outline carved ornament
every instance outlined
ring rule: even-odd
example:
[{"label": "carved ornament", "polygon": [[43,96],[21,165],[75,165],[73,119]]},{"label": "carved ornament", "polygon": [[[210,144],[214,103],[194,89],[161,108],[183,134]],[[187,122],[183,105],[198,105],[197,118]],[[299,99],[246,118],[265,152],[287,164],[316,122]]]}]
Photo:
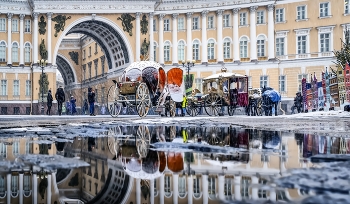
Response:
[{"label": "carved ornament", "polygon": [[241,8],[234,8],[233,11],[234,14],[238,14],[238,13]]},{"label": "carved ornament", "polygon": [[57,15],[56,17],[52,18],[52,21],[56,22],[55,27],[54,25],[55,32],[54,36],[57,37],[59,32],[62,31],[64,31],[64,27],[65,27],[66,20],[71,19],[71,16],[65,17],[67,16],[61,15]]},{"label": "carved ornament", "polygon": [[250,8],[250,12],[256,12],[256,11],[258,7],[259,6],[251,6]]},{"label": "carved ornament", "polygon": [[223,9],[219,9],[221,10],[217,10],[217,12],[216,12],[218,16],[222,16],[222,15],[224,11]]},{"label": "carved ornament", "polygon": [[47,54],[48,56],[48,52],[47,52],[44,39],[42,39],[42,41],[39,47],[40,54],[41,58],[42,59],[46,60],[48,58]]},{"label": "carved ornament", "polygon": [[47,24],[43,15],[40,17],[40,21],[38,22],[39,30],[39,34],[41,35],[45,35],[46,31],[46,24]]},{"label": "carved ornament", "polygon": [[128,33],[129,33],[130,36],[132,36],[133,23],[131,22],[135,20],[135,17],[134,17],[127,13],[123,13],[120,18],[119,16],[117,19],[117,20],[121,20],[122,22],[123,30]]},{"label": "carved ornament", "polygon": [[141,32],[143,35],[147,34],[148,30],[148,23],[149,25],[147,18],[145,14],[142,16],[142,18],[140,22]]},{"label": "carved ornament", "polygon": [[71,56],[72,61],[74,61],[76,65],[79,65],[79,53],[74,51],[70,51],[72,52],[69,52],[70,58]]},{"label": "carved ornament", "polygon": [[208,10],[204,10],[201,12],[202,16],[202,17],[206,17],[209,12]]},{"label": "carved ornament", "polygon": [[39,82],[40,86],[40,91],[43,91],[43,93],[47,93],[48,92],[49,82],[48,77],[46,73],[44,73],[40,75],[40,78],[38,82]]}]

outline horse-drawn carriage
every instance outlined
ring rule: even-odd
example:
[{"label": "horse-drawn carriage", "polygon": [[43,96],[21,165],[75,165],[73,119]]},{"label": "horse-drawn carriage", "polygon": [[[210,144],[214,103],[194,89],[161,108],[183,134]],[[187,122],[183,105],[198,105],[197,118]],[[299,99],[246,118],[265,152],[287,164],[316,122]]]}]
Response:
[{"label": "horse-drawn carriage", "polygon": [[107,96],[107,107],[109,112],[112,117],[117,117],[120,113],[122,108],[134,108],[140,117],[143,117],[147,115],[150,109],[155,108],[156,111],[164,107],[170,114],[170,116],[175,116],[176,107],[175,106],[175,102],[181,102],[184,90],[183,83],[183,71],[179,68],[172,68],[166,73],[162,66],[159,63],[151,61],[142,61],[140,62],[134,62],[125,69],[119,81],[113,80],[114,84],[109,88]]},{"label": "horse-drawn carriage", "polygon": [[263,111],[262,90],[259,88],[254,88],[249,90],[249,102],[246,110],[246,114],[249,116],[259,116],[263,115]]},{"label": "horse-drawn carriage", "polygon": [[249,116],[261,116],[263,115],[268,116],[272,116],[273,114],[277,115],[277,108],[278,104],[281,100],[281,96],[279,92],[275,90],[270,87],[265,87],[261,88],[249,89],[249,103],[246,109],[246,114]]},{"label": "horse-drawn carriage", "polygon": [[228,115],[232,116],[234,113],[237,107],[246,107],[248,104],[248,77],[244,75],[233,73],[226,72],[226,69],[221,69],[222,72],[207,77],[203,79],[203,95],[196,89],[192,92],[192,95],[188,97],[187,102],[187,111],[189,115],[194,116],[198,115],[201,111],[202,107],[204,107],[205,112],[210,116],[224,115],[225,110],[225,106],[228,114]]}]

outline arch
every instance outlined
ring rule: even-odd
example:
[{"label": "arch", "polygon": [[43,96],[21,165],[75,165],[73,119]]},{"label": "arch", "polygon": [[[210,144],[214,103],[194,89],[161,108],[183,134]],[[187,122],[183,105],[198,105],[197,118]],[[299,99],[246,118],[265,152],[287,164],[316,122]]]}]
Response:
[{"label": "arch", "polygon": [[244,35],[240,37],[239,40],[239,41],[246,40],[248,42],[250,42],[250,40],[248,36]]},{"label": "arch", "polygon": [[192,44],[195,44],[195,42],[200,46],[201,46],[201,42],[200,39],[196,38],[192,41]]},{"label": "arch", "polygon": [[158,44],[155,40],[153,43],[154,46],[158,47]]},{"label": "arch", "polygon": [[265,34],[260,34],[257,36],[257,40],[263,40],[267,41],[268,38],[267,37]]},{"label": "arch", "polygon": [[[68,26],[62,32],[60,36],[57,41],[53,54],[53,62],[54,66],[56,63],[59,47],[64,37],[69,34],[74,33],[82,33],[91,37],[99,44],[104,51],[108,64],[110,70],[116,67],[111,64],[116,64],[116,55],[119,53],[123,53],[123,59],[118,60],[125,62],[123,65],[133,62],[133,54],[131,50],[126,48],[133,48],[125,35],[123,31],[119,26],[109,19],[97,15],[93,21],[90,16],[85,16],[73,22]],[[108,44],[104,35],[113,35],[114,39],[113,42],[117,43],[116,47],[111,48]]]},{"label": "arch", "polygon": [[0,40],[0,45],[5,45],[6,48],[7,46],[7,45],[6,41],[2,40],[1,42]]},{"label": "arch", "polygon": [[164,46],[168,45],[169,46],[170,46],[171,48],[172,44],[169,40],[165,40],[167,41],[164,41]]},{"label": "arch", "polygon": [[57,68],[60,72],[61,73],[64,80],[64,84],[67,85],[68,85],[71,83],[76,83],[77,79],[77,77],[74,67],[66,57],[60,54],[58,54],[57,57]]},{"label": "arch", "polygon": [[209,38],[207,41],[207,43],[212,42],[210,43],[214,42],[215,45],[217,43],[215,39],[213,38]]},{"label": "arch", "polygon": [[232,43],[233,42],[231,37],[227,36],[226,36],[223,41],[224,42],[228,40],[228,42]]}]

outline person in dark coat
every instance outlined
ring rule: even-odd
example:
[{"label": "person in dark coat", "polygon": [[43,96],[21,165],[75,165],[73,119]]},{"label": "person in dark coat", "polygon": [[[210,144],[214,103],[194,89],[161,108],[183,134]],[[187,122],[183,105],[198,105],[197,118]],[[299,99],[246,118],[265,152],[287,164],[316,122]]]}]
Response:
[{"label": "person in dark coat", "polygon": [[94,89],[93,91],[91,87],[89,87],[88,90],[88,100],[90,107],[90,116],[95,116],[94,111],[95,96]]},{"label": "person in dark coat", "polygon": [[83,110],[83,115],[85,115],[87,113],[89,105],[88,106],[88,102],[86,98],[84,101]]},{"label": "person in dark coat", "polygon": [[58,103],[58,112],[60,116],[62,113],[62,105],[65,100],[65,94],[63,89],[61,85],[57,90],[55,96],[56,99]]},{"label": "person in dark coat", "polygon": [[73,95],[72,97],[71,95],[70,103],[70,107],[71,115],[73,115],[77,112],[76,109],[76,100]]},{"label": "person in dark coat", "polygon": [[47,98],[47,113],[45,114],[50,115],[51,115],[51,110],[53,98],[52,96],[51,89],[48,91]]}]

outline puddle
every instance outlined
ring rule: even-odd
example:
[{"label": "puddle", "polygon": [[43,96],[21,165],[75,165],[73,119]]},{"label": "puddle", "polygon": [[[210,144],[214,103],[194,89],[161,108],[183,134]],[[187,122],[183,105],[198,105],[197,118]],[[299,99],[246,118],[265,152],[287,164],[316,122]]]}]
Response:
[{"label": "puddle", "polygon": [[350,187],[350,155],[350,139],[343,137],[321,135],[253,129],[247,129],[237,126],[211,126],[207,127],[190,125],[185,126],[143,125],[131,126],[127,124],[104,123],[94,124],[70,124],[65,126],[33,128],[0,129],[0,203],[32,203],[33,199],[40,203],[137,203],[272,203],[343,203],[348,203]]}]

